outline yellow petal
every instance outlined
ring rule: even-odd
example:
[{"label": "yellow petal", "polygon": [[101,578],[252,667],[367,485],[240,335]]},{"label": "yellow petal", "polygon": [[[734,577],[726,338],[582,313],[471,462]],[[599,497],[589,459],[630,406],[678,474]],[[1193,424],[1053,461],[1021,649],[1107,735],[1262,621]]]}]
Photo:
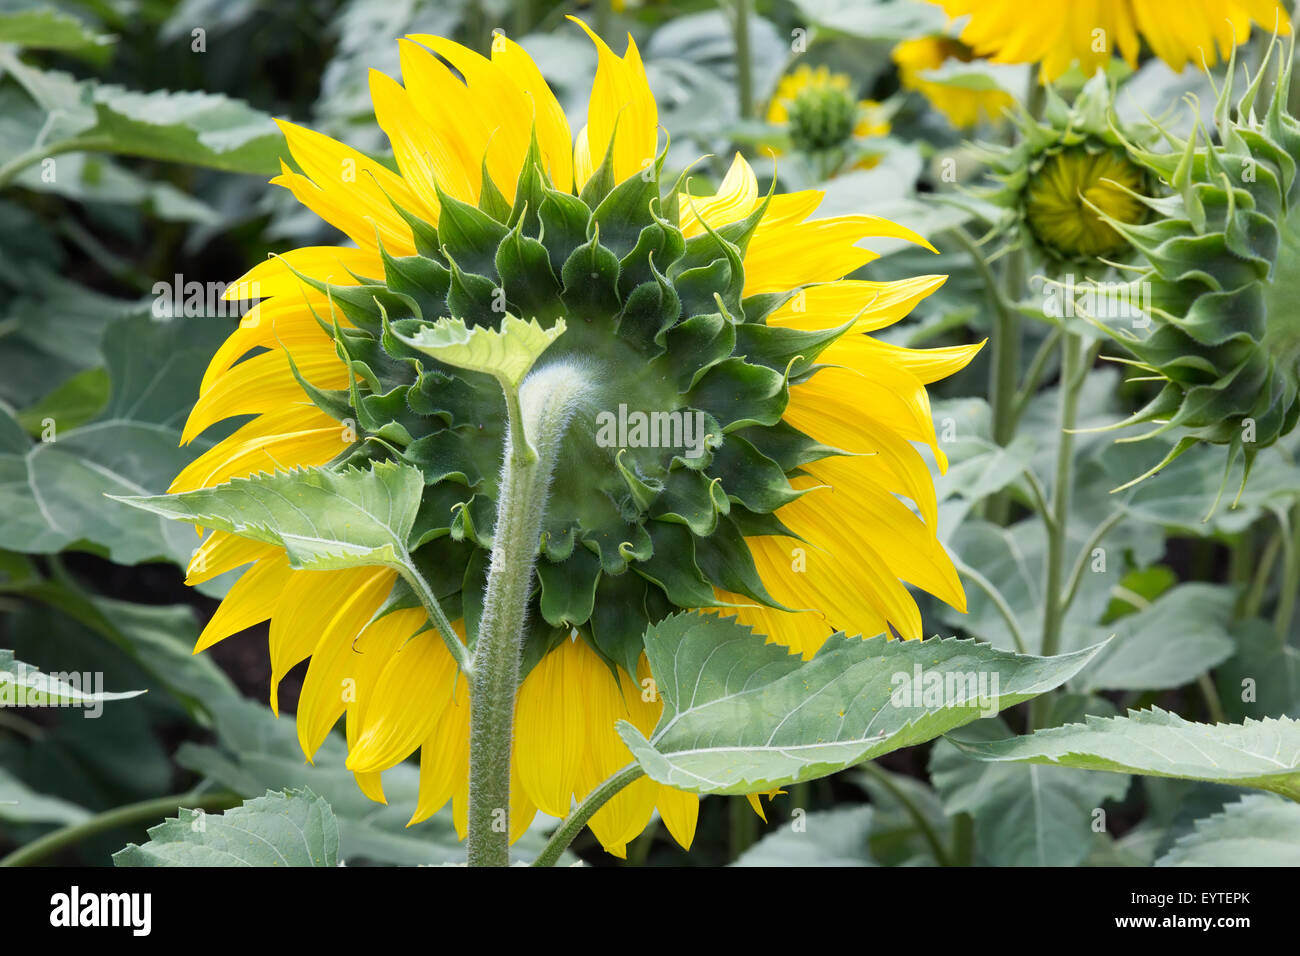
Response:
[{"label": "yellow petal", "polygon": [[[318,571],[293,570],[273,614],[269,634],[269,650],[271,666],[270,706],[278,715],[278,684],[291,669],[309,656],[335,616],[376,572],[371,568]],[[385,571],[391,584],[395,572]],[[365,624],[363,619],[357,626],[354,635]]]},{"label": "yellow petal", "polygon": [[431,629],[415,636],[392,655],[382,671],[361,715],[361,727],[347,759],[347,768],[362,772],[384,770],[404,760],[429,738],[450,701],[454,683],[459,675],[457,666],[437,632]]},{"label": "yellow petal", "polygon": [[397,612],[367,626],[391,591],[396,578],[392,570],[368,567],[369,574],[361,580],[356,590],[348,593],[321,633],[311,652],[310,662],[299,698],[296,719],[299,742],[308,760],[312,758],[347,707],[355,702],[357,691],[355,673],[364,655],[386,659],[423,624],[423,615],[397,617]]},{"label": "yellow petal", "polygon": [[738,152],[716,194],[709,196],[691,196],[685,193],[679,194],[680,228],[685,236],[689,237],[704,233],[704,223],[714,229],[743,219],[751,213],[758,201],[757,181],[752,169]]},{"label": "yellow petal", "polygon": [[339,246],[318,246],[298,248],[270,258],[254,267],[228,286],[224,295],[226,299],[241,299],[248,300],[279,295],[299,295],[304,285],[295,273],[305,275],[324,283],[339,285],[358,285],[357,275],[380,280],[384,275],[382,259],[375,251]]},{"label": "yellow petal", "polygon": [[236,581],[200,635],[194,649],[196,654],[210,647],[223,639],[269,618],[277,606],[283,589],[291,574],[286,556],[282,552],[260,560]]},{"label": "yellow petal", "polygon": [[570,809],[587,742],[586,709],[591,686],[596,678],[595,668],[604,666],[583,640],[568,638],[541,659],[527,675],[518,693],[516,715],[516,747],[519,777],[531,800],[542,811],[556,817],[564,817]]},{"label": "yellow petal", "polygon": [[[401,178],[365,155],[318,132],[281,120],[276,120],[295,160],[312,182],[323,191],[337,195],[355,210],[361,210],[380,230],[392,254],[412,254],[414,250],[410,227],[393,206],[394,202],[431,223],[437,220],[437,209],[426,206]],[[373,227],[363,236],[353,236],[359,244],[373,243],[374,231]],[[410,251],[397,253],[397,247]]]},{"label": "yellow petal", "polygon": [[533,61],[521,47],[499,33],[492,42],[492,60],[531,98],[533,105],[533,118],[538,142],[548,174],[555,188],[566,193],[573,189],[573,146],[569,124],[563,109]]},{"label": "yellow petal", "polygon": [[170,494],[213,486],[233,478],[285,470],[300,466],[313,466],[326,463],[346,449],[354,436],[341,423],[305,402],[259,416],[210,449],[183,470],[168,489]]},{"label": "yellow petal", "polygon": [[859,280],[846,280],[802,289],[769,316],[767,324],[809,330],[822,330],[840,327],[855,319],[854,332],[872,332],[891,325],[909,315],[918,303],[945,283],[948,276],[932,275],[887,282]]},{"label": "yellow petal", "polygon": [[[588,746],[579,778],[578,792],[585,796],[616,772],[632,762],[632,756],[615,729],[618,720],[631,720],[647,735],[653,730],[663,705],[656,700],[642,705],[640,688],[620,668],[618,685],[606,665],[598,661],[598,670],[594,673],[585,698],[589,719]],[[626,787],[607,802],[589,821],[590,828],[606,851],[621,858],[625,856],[625,845],[643,831],[653,814],[658,785],[644,776]],[[627,701],[630,697],[637,708],[635,719],[629,711]]]},{"label": "yellow petal", "polygon": [[[637,46],[629,34],[625,57],[618,57],[606,43],[577,18],[570,16],[585,31],[597,47],[598,65],[588,108],[586,144],[587,159],[585,164],[575,159],[584,171],[598,169],[614,141],[612,153],[614,179],[618,183],[638,173],[656,157],[658,134],[657,105],[648,85]],[[580,176],[576,185],[580,188],[587,179]]]},{"label": "yellow petal", "polygon": [[187,569],[186,584],[192,586],[202,583],[243,565],[275,556],[280,551],[275,546],[221,531],[213,531],[200,547],[196,549]]},{"label": "yellow petal", "polygon": [[464,786],[468,773],[470,711],[467,681],[462,680],[455,689],[452,699],[431,734],[421,746],[419,791],[416,809],[408,825],[419,823],[436,813]]},{"label": "yellow petal", "polygon": [[[530,146],[534,103],[499,64],[458,43],[436,35],[416,34],[411,39],[428,46],[463,76],[467,103],[484,126],[485,138],[478,156],[480,167],[485,159],[491,177],[498,190],[510,201],[514,198],[519,173]],[[466,118],[463,114],[457,118],[463,127]]]},{"label": "yellow petal", "polygon": [[[276,350],[254,356],[236,365],[219,377],[197,401],[187,420],[182,436],[182,445],[191,441],[212,424],[232,416],[270,412],[291,403],[301,403],[308,398],[293,374],[286,351]],[[336,354],[333,342],[316,346],[302,346],[294,352],[293,360],[304,379],[321,389],[336,390],[348,387],[348,369]]]}]

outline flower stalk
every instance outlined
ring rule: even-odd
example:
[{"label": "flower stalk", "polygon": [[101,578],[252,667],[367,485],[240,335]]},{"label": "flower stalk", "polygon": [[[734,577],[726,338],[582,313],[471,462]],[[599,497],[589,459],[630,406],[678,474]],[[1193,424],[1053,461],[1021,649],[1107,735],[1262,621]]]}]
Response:
[{"label": "flower stalk", "polygon": [[517,398],[507,395],[510,415],[491,559],[480,626],[472,664],[468,833],[468,859],[470,866],[505,866],[509,864],[509,802],[515,702],[525,621],[548,494],[561,439],[587,386],[581,371],[569,363],[556,363],[531,375],[521,386]]},{"label": "flower stalk", "polygon": [[[1082,339],[1067,329],[1063,335],[1059,397],[1059,434],[1050,514],[1045,522],[1047,541],[1042,639],[1039,654],[1046,657],[1059,653],[1064,615],[1067,608],[1067,597],[1064,590],[1065,553],[1067,542],[1073,483],[1074,430],[1076,426],[1079,400],[1087,369]],[[1044,694],[1031,703],[1031,727],[1044,727],[1051,700],[1050,695]]]}]

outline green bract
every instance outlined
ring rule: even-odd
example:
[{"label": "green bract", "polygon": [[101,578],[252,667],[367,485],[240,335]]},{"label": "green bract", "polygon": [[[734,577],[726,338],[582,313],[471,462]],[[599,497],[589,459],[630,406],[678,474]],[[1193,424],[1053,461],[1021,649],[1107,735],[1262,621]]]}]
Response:
[{"label": "green bract", "polygon": [[716,606],[715,587],[770,604],[743,536],[785,531],[772,512],[798,496],[786,476],[807,462],[833,452],[781,422],[790,384],[811,373],[816,355],[846,329],[818,333],[767,327],[762,321],[786,296],[744,297],[743,253],[766,204],[743,221],[687,239],[676,224],[676,187],[662,196],[659,163],[615,186],[608,160],[577,197],[552,189],[534,149],[511,205],[489,187],[477,208],[443,194],[437,228],[404,211],[417,239],[418,256],[384,257],[385,273],[352,286],[330,286],[302,277],[330,295],[335,316],[320,315],[358,382],[347,391],[325,392],[301,382],[319,407],[357,428],[358,442],[340,465],[364,466],[368,459],[401,461],[421,470],[424,481],[411,557],[431,574],[451,617],[463,613],[471,638],[477,631],[495,521],[507,409],[525,372],[562,361],[580,365],[593,388],[563,437],[546,512],[525,660],[531,664],[576,626],[605,657],[635,674],[646,626],[676,609]]},{"label": "green bract", "polygon": [[1269,59],[1232,109],[1232,69],[1214,109],[1217,142],[1198,126],[1185,141],[1167,134],[1175,148],[1162,154],[1131,146],[1132,156],[1169,184],[1174,195],[1146,202],[1160,217],[1143,227],[1113,223],[1145,257],[1148,267],[1134,283],[1147,287],[1157,328],[1144,339],[1112,332],[1149,370],[1168,381],[1156,399],[1122,424],[1159,422],[1149,436],[1173,430],[1180,438],[1159,468],[1202,440],[1229,448],[1228,467],[1244,454],[1243,488],[1256,453],[1290,432],[1300,416],[1300,324],[1295,307],[1300,294],[1300,177],[1300,123],[1286,111],[1291,72],[1289,51],[1285,51],[1272,95],[1265,100],[1262,117],[1255,114]]}]

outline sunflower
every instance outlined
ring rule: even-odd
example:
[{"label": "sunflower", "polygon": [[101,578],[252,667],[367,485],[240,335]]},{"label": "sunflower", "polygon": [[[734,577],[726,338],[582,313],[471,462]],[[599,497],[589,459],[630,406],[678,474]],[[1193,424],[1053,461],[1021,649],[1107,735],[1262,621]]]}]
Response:
[{"label": "sunflower", "polygon": [[[833,73],[824,65],[815,68],[802,65],[780,79],[769,103],[767,121],[773,125],[786,127],[796,148],[808,152],[820,152],[844,146],[852,141],[887,136],[891,128],[883,106],[874,100],[856,100],[853,95],[850,76],[840,73]],[[867,169],[875,164],[875,157],[867,157],[857,165]]]},{"label": "sunflower", "polygon": [[893,49],[892,57],[898,69],[900,83],[904,89],[918,91],[958,129],[969,129],[977,125],[982,119],[997,123],[1002,121],[1004,112],[1013,106],[1014,98],[1002,89],[977,89],[946,82],[926,75],[950,62],[968,63],[975,59],[973,51],[959,40],[943,36],[927,36],[902,42]]},{"label": "sunflower", "polygon": [[[266,471],[402,460],[425,471],[417,560],[464,642],[474,643],[489,553],[506,412],[500,388],[402,345],[404,332],[448,313],[470,325],[501,325],[505,313],[564,328],[543,360],[581,361],[601,379],[600,408],[689,414],[703,423],[700,452],[593,440],[594,420],[575,421],[563,437],[539,549],[537,587],[530,599],[512,764],[511,839],[518,838],[539,810],[558,817],[631,758],[613,727],[625,718],[649,734],[663,709],[640,647],[646,625],[684,607],[737,616],[792,652],[810,657],[834,630],[920,638],[920,613],[902,579],[964,609],[962,584],[935,535],[936,499],[928,468],[913,442],[928,445],[943,467],[924,386],[967,365],[980,345],[912,351],[866,335],[899,320],[946,279],[935,275],[887,282],[843,279],[877,257],[858,243],[868,237],[899,237],[931,248],[910,230],[867,214],[811,219],[821,192],[761,196],[752,169],[737,155],[717,194],[698,197],[660,188],[657,109],[634,42],[619,56],[590,31],[599,59],[585,125],[576,134],[535,64],[517,44],[498,36],[489,58],[435,35],[400,40],[403,85],[374,70],[369,79],[377,120],[391,141],[397,171],[312,130],[281,122],[294,163],[275,180],[355,244],[294,249],[257,266],[228,288],[228,297],[263,296],[213,358],[184,431],[186,443],[224,418],[253,416],[179,474],[171,491],[191,491]],[[445,645],[389,569],[295,570],[282,549],[215,531],[201,543],[186,579],[193,584],[245,567],[198,641],[196,652],[268,618],[272,709],[284,674],[310,658],[297,712],[298,737],[309,760],[341,717],[345,719],[349,766],[366,795],[383,801],[382,772],[420,751],[420,795],[412,824],[450,804],[462,836],[466,825],[469,691]],[[641,778],[602,807],[589,824],[606,850],[619,856],[657,810],[674,838],[691,845],[698,797]]]},{"label": "sunflower", "polygon": [[1287,12],[1278,0],[1074,0],[1068,3],[1025,3],[1020,0],[936,0],[953,19],[970,15],[959,37],[979,55],[1000,63],[1040,63],[1042,80],[1055,81],[1076,63],[1087,77],[1106,65],[1117,50],[1130,66],[1136,67],[1142,39],[1173,71],[1180,72],[1188,63],[1212,66],[1234,48],[1248,40],[1254,23],[1269,31],[1285,32],[1291,29]]},{"label": "sunflower", "polygon": [[[1154,215],[1144,224],[1105,217],[1141,255],[1145,265],[1132,280],[1129,294],[1142,293],[1151,302],[1152,330],[1144,336],[1102,324],[1101,328],[1132,353],[1145,378],[1162,382],[1162,389],[1146,407],[1114,427],[1152,423],[1151,431],[1125,439],[1130,442],[1167,434],[1178,439],[1159,464],[1123,487],[1140,482],[1203,441],[1226,449],[1222,483],[1210,514],[1217,508],[1237,459],[1245,460],[1237,496],[1244,490],[1257,455],[1292,432],[1300,420],[1300,329],[1295,310],[1300,267],[1300,127],[1288,106],[1293,74],[1294,43],[1273,42],[1253,81],[1238,96],[1233,69],[1228,71],[1214,111],[1214,127],[1205,132],[1198,125],[1186,139],[1165,131],[1163,150],[1129,142],[1131,159],[1169,187],[1171,195],[1144,200]],[[1262,94],[1261,86],[1277,56],[1271,92]]]}]

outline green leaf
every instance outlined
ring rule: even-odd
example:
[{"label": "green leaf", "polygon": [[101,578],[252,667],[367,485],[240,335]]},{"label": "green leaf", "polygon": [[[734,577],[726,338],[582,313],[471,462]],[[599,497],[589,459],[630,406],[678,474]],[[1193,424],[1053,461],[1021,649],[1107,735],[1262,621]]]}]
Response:
[{"label": "green leaf", "polygon": [[924,742],[971,721],[1032,698],[1065,682],[1094,656],[1096,648],[1050,659],[1019,656],[970,641],[938,638],[911,642],[831,636],[812,660],[805,663],[729,618],[683,612],[652,626],[645,635],[646,652],[664,702],[661,720],[649,740],[627,721],[619,722],[619,733],[651,778],[691,792],[733,794],[760,792],[833,773],[897,749]]},{"label": "green leaf", "polygon": [[89,811],[61,798],[36,792],[4,769],[0,767],[0,821],[19,824],[34,823],[68,825],[80,823],[90,817]]},{"label": "green leaf", "polygon": [[227,171],[267,175],[277,172],[285,141],[268,114],[250,107],[247,103],[218,94],[196,91],[165,91],[141,92],[74,77],[60,71],[43,71],[27,65],[12,55],[1,55],[0,63],[49,116],[44,141],[51,144],[73,140],[86,149],[214,168]]},{"label": "green leaf", "polygon": [[143,845],[131,844],[112,856],[117,867],[196,866],[332,867],[338,865],[339,835],[337,821],[327,801],[308,790],[270,792],[219,815],[184,809],[175,817],[149,829],[150,841]]},{"label": "green leaf", "polygon": [[0,12],[0,43],[11,44],[27,49],[56,50],[99,64],[105,63],[108,59],[113,41],[112,37],[96,33],[89,25],[49,4],[43,4],[33,9],[21,10],[7,10]]},{"label": "green leaf", "polygon": [[859,805],[809,813],[765,836],[739,857],[732,865],[739,867],[862,867],[879,865],[872,857],[868,843],[872,829],[873,809],[871,805]]},{"label": "green leaf", "polygon": [[65,429],[78,427],[94,419],[103,409],[109,399],[110,383],[107,371],[102,368],[93,368],[77,374],[47,394],[35,404],[21,411],[17,417],[18,422],[30,435],[39,436],[47,419],[53,420]]},{"label": "green leaf", "polygon": [[114,499],[159,515],[225,531],[286,549],[292,567],[311,571],[373,565],[400,567],[409,563],[407,544],[419,506],[424,483],[420,470],[400,463],[374,462],[370,470],[300,469],[233,480],[219,486],[177,494],[148,497],[123,497]]},{"label": "green leaf", "polygon": [[1293,643],[1279,644],[1271,622],[1254,619],[1235,623],[1236,654],[1216,669],[1214,677],[1226,711],[1234,720],[1255,716],[1284,716],[1300,718],[1300,649]]},{"label": "green leaf", "polygon": [[[1083,773],[1065,768],[1014,764],[987,764],[967,757],[945,740],[938,742],[931,755],[929,771],[947,814],[969,813],[974,821],[976,845],[981,861],[996,866],[1077,866],[1104,843],[1103,835],[1093,831],[1095,815],[1105,802],[1122,799],[1129,786],[1130,778],[1098,773]],[[973,724],[962,733],[1004,736],[1010,731],[998,720]]]},{"label": "green leaf", "polygon": [[508,391],[515,392],[538,358],[566,330],[564,320],[558,320],[550,329],[544,329],[535,321],[526,321],[505,313],[500,330],[482,326],[467,327],[460,319],[443,318],[431,325],[422,328],[409,338],[394,331],[394,335],[405,344],[452,366],[491,375],[499,380]]},{"label": "green leaf", "polygon": [[1264,795],[1249,795],[1217,813],[1196,822],[1194,831],[1181,838],[1169,852],[1155,862],[1157,866],[1250,866],[1291,867],[1300,866],[1300,804]]},{"label": "green leaf", "polygon": [[144,694],[144,690],[113,693],[81,687],[82,681],[93,676],[89,674],[60,674],[47,675],[15,658],[11,650],[0,649],[0,707],[39,707],[66,706],[98,709],[104,702],[127,699]]},{"label": "green leaf", "polygon": [[1147,711],[1131,711],[1128,717],[1088,718],[1084,724],[1072,724],[993,742],[975,742],[953,737],[954,744],[978,760],[1022,762],[1225,783],[1271,791],[1300,801],[1300,722],[1289,718],[1248,719],[1242,724],[1199,724],[1157,708]]},{"label": "green leaf", "polygon": [[1071,683],[1072,688],[1083,691],[1102,690],[1161,690],[1180,687],[1194,680],[1203,672],[1220,664],[1233,654],[1235,645],[1228,631],[1236,598],[1234,588],[1189,582],[1173,588],[1147,607],[1098,631],[1111,631],[1115,638]]},{"label": "green leaf", "polygon": [[31,553],[53,553],[72,547],[96,552],[124,565],[164,557],[180,562],[188,560],[197,542],[188,530],[104,501],[108,494],[146,495],[162,491],[193,458],[212,446],[206,436],[179,448],[182,424],[195,397],[196,383],[227,330],[209,317],[159,322],[142,313],[116,318],[105,331],[103,347],[112,392],[107,405],[95,421],[79,426],[55,416],[51,423],[40,423],[43,441],[10,442],[11,431],[2,424],[10,417],[0,411],[0,548]]}]

